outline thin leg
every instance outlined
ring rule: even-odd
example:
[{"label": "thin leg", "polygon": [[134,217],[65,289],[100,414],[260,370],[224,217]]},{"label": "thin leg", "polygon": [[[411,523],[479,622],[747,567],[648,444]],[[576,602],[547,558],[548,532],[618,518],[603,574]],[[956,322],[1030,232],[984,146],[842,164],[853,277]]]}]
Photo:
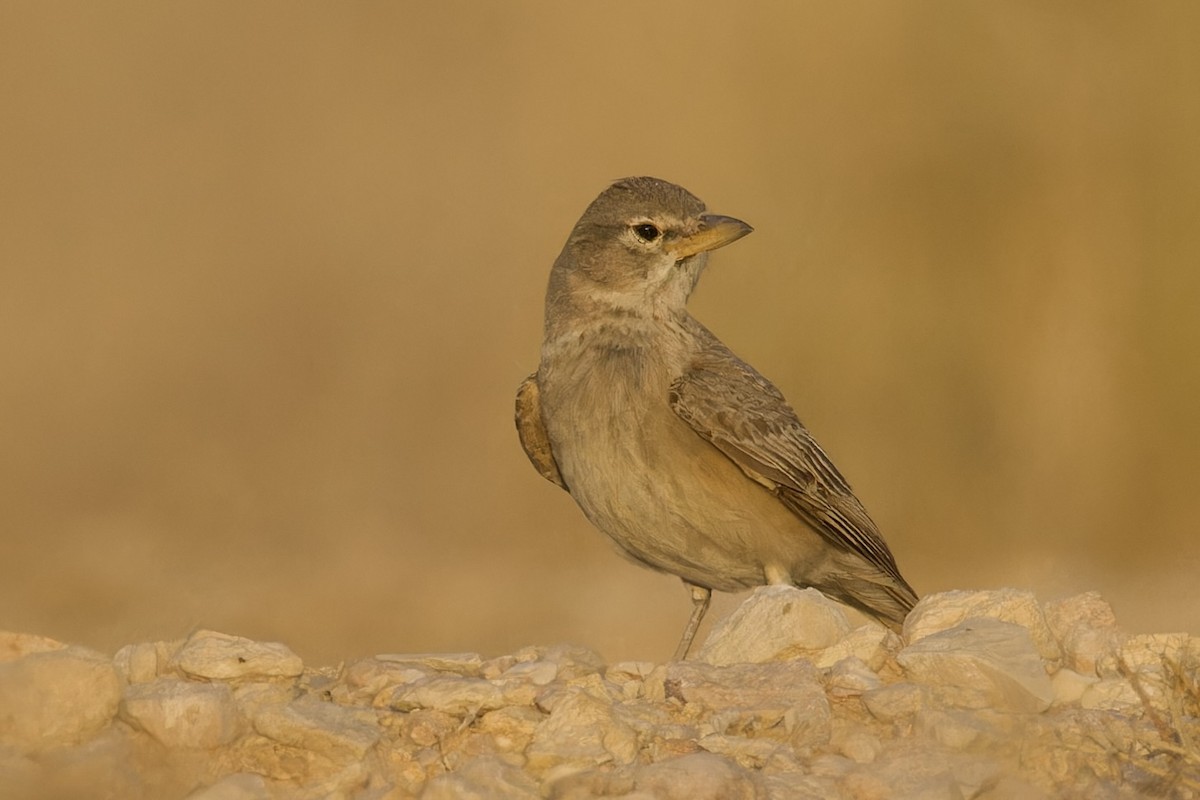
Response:
[{"label": "thin leg", "polygon": [[684,581],[685,585],[690,591],[694,608],[685,629],[681,640],[674,655],[674,660],[681,661],[685,659],[693,640],[710,603],[711,595],[711,589],[703,587]]}]

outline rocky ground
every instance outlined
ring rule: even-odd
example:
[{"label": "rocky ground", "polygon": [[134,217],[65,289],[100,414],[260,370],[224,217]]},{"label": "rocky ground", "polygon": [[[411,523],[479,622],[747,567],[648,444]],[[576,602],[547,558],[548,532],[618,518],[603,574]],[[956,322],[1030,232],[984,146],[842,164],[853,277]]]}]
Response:
[{"label": "rocky ground", "polygon": [[308,668],[285,646],[200,630],[183,640],[129,645],[112,657],[27,634],[0,634],[0,797],[186,798],[209,800],[272,798],[638,798],[720,799],[1044,798],[1200,797],[1200,638],[1179,634],[1129,635],[1121,631],[1108,604],[1093,592],[1046,604],[1019,590],[944,593],[923,599],[898,636],[872,623],[853,629],[840,607],[813,591],[769,586],[753,593],[688,662],[605,664],[595,652],[572,646],[533,647],[486,661],[476,654],[382,655],[335,667]]}]

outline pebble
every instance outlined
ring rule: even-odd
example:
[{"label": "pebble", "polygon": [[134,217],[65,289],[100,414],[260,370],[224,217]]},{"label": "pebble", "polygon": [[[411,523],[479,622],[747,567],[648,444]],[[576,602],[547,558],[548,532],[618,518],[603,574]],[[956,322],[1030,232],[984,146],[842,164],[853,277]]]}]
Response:
[{"label": "pebble", "polygon": [[948,592],[924,597],[898,635],[871,622],[851,628],[843,609],[810,590],[764,586],[714,630],[692,661],[607,663],[593,650],[575,645],[535,646],[487,659],[476,653],[384,654],[336,668],[308,669],[288,647],[205,630],[181,640],[128,644],[112,658],[43,637],[0,633],[0,787],[27,796],[187,797],[192,800],[475,798],[577,800],[618,796],[628,800],[952,798],[999,800],[1162,795],[1161,775],[1172,775],[1174,797],[1200,797],[1200,761],[1171,755],[1198,736],[1200,641],[1186,634],[1129,635],[1119,628],[1108,604],[1094,592],[1041,604],[1025,591]]},{"label": "pebble", "polygon": [[201,630],[190,636],[175,656],[175,663],[182,672],[191,677],[219,680],[274,678],[292,678],[303,674],[302,660],[283,644],[258,642],[213,631]]}]

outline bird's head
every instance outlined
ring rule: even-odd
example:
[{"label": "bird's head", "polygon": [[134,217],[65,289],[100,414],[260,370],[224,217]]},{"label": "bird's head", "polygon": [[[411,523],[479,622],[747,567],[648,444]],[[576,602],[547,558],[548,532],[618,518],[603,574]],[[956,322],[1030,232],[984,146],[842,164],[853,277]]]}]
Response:
[{"label": "bird's head", "polygon": [[753,230],[749,225],[735,218],[705,213],[705,204],[680,186],[656,178],[638,177],[619,180],[594,199],[576,224],[552,271],[548,302],[611,308],[638,315],[680,314],[706,263],[708,252],[737,240]]}]

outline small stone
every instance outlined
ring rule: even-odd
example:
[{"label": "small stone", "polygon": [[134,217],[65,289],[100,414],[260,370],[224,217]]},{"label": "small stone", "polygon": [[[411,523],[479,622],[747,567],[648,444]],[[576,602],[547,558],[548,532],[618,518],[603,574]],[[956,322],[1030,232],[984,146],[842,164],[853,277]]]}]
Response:
[{"label": "small stone", "polygon": [[[46,648],[31,639],[20,645],[28,654],[0,664],[0,745],[8,745],[20,753],[38,752],[60,746],[80,743],[100,732],[116,715],[121,693],[120,680],[109,659],[99,654],[81,647]],[[10,639],[9,653],[17,652]]]},{"label": "small stone", "polygon": [[0,631],[0,664],[15,661],[26,656],[38,653],[50,652],[65,649],[67,645],[56,640],[39,635]]},{"label": "small stone", "polygon": [[544,686],[553,682],[558,676],[558,665],[552,661],[536,660],[525,662],[520,662],[516,664],[502,674],[500,680],[513,680],[524,681],[536,686]]},{"label": "small stone", "polygon": [[827,648],[842,640],[852,630],[843,608],[814,589],[804,589],[783,585],[758,587],[732,614],[716,626],[696,655],[696,660],[716,665],[767,662]]},{"label": "small stone", "polygon": [[924,736],[952,750],[961,751],[980,741],[986,741],[995,738],[983,718],[965,710],[926,708],[919,711],[915,720],[916,729]]},{"label": "small stone", "polygon": [[344,671],[331,690],[333,697],[339,702],[350,704],[371,704],[380,693],[387,689],[410,684],[432,677],[434,673],[428,669],[401,662],[391,662],[373,658],[368,658],[351,663]]},{"label": "small stone", "polygon": [[228,775],[209,786],[199,789],[187,795],[186,800],[270,800],[274,795],[270,790],[266,781],[261,775],[249,773],[237,773],[232,775]]},{"label": "small stone", "polygon": [[707,722],[714,733],[723,734],[770,730],[779,725],[797,747],[817,745],[829,739],[831,711],[818,671],[808,661],[794,660],[759,664],[748,663],[718,666],[696,661],[672,662],[657,669],[646,681],[645,696],[652,701],[681,704],[688,713]]},{"label": "small stone", "polygon": [[175,660],[179,668],[189,676],[218,680],[226,680],[298,677],[303,671],[302,660],[283,644],[258,642],[241,637],[201,629],[191,636],[176,655]]},{"label": "small stone", "polygon": [[167,677],[148,682],[131,685],[124,694],[120,708],[120,718],[149,734],[166,747],[209,749],[223,745],[233,740],[238,733],[238,716],[230,686],[223,684],[200,683]]},{"label": "small stone", "polygon": [[858,696],[864,693],[878,688],[883,685],[878,675],[861,658],[850,656],[840,660],[831,668],[827,683],[827,690],[830,695],[836,697],[845,697]]},{"label": "small stone", "polygon": [[380,731],[375,723],[375,713],[347,707],[305,696],[285,706],[270,706],[262,708],[252,719],[253,726],[260,735],[289,746],[318,753],[336,762],[347,763],[361,760],[380,738]]},{"label": "small stone", "polygon": [[465,653],[416,654],[383,654],[375,656],[374,660],[387,664],[418,668],[428,671],[451,673],[463,676],[478,676],[484,663],[479,653],[467,652]]},{"label": "small stone", "polygon": [[755,800],[763,795],[759,780],[753,772],[740,766],[731,759],[709,753],[696,753],[636,768],[632,776],[637,795],[631,794],[625,796],[661,800]]},{"label": "small stone", "polygon": [[605,668],[605,661],[596,651],[582,646],[567,644],[558,644],[549,646],[537,646],[522,648],[516,655],[518,661],[547,661],[555,664],[558,668],[558,675],[561,680],[571,680],[603,672]]},{"label": "small stone", "polygon": [[950,629],[971,618],[989,618],[1017,625],[1025,629],[1034,643],[1041,658],[1053,662],[1061,658],[1061,649],[1047,622],[1041,607],[1032,592],[1014,589],[1000,589],[984,591],[953,591],[928,595],[921,599],[907,618],[904,625],[904,638],[910,645],[932,634]]},{"label": "small stone", "polygon": [[1054,704],[1058,706],[1077,704],[1089,686],[1096,683],[1100,680],[1093,675],[1084,675],[1067,668],[1062,668],[1051,677],[1051,681],[1054,693]]},{"label": "small stone", "polygon": [[633,681],[641,683],[652,673],[657,665],[653,662],[645,661],[628,661],[626,662],[619,662],[610,666],[605,673],[605,677],[614,683],[621,684]]},{"label": "small stone", "polygon": [[417,709],[404,715],[399,729],[401,734],[420,747],[431,748],[438,744],[462,724],[458,718],[443,711],[432,709]]},{"label": "small stone", "polygon": [[1130,671],[1137,672],[1147,671],[1162,674],[1167,661],[1172,663],[1187,673],[1194,673],[1200,671],[1200,639],[1183,633],[1170,633],[1168,634],[1141,634],[1131,636],[1124,641],[1119,650],[1119,658]]},{"label": "small stone", "polygon": [[113,660],[114,666],[121,677],[127,682],[131,684],[147,683],[154,680],[158,677],[159,662],[156,645],[152,643],[129,644],[118,650]]},{"label": "small stone", "polygon": [[479,676],[490,680],[498,677],[513,666],[518,663],[518,659],[513,655],[507,654],[485,661],[480,667]]},{"label": "small stone", "polygon": [[953,627],[921,638],[900,652],[897,659],[909,680],[940,689],[940,694],[954,705],[975,705],[974,695],[993,708],[1021,712],[1040,712],[1048,707],[1054,696],[1052,685],[1027,629],[1018,625],[989,618],[974,617]]},{"label": "small stone", "polygon": [[1079,706],[1084,709],[1120,712],[1125,713],[1141,708],[1142,702],[1129,680],[1122,678],[1103,678],[1084,689],[1079,698]]},{"label": "small stone", "polygon": [[774,756],[782,751],[790,754],[794,751],[786,744],[771,738],[762,738],[714,733],[702,735],[698,743],[705,752],[728,757],[740,766],[747,769],[760,770]]},{"label": "small stone", "polygon": [[902,648],[901,638],[893,632],[876,623],[871,622],[856,628],[836,643],[813,654],[811,660],[817,668],[825,669],[848,657],[854,657],[867,664],[871,670],[878,670]]},{"label": "small stone", "polygon": [[1117,651],[1128,636],[1119,627],[1112,609],[1099,593],[1093,591],[1044,604],[1047,623],[1062,648],[1064,666],[1084,675],[1099,675],[1103,664],[1114,667]]},{"label": "small stone", "polygon": [[862,726],[842,726],[832,735],[830,744],[838,752],[857,763],[862,764],[874,763],[882,751],[883,747],[879,737]]},{"label": "small stone", "polygon": [[422,800],[541,800],[538,784],[519,768],[493,756],[482,756],[468,761],[452,774],[440,775],[429,781],[421,795]]},{"label": "small stone", "polygon": [[548,717],[537,728],[526,752],[529,768],[536,771],[544,771],[563,765],[586,767],[605,763],[628,764],[636,758],[638,751],[638,741],[636,733],[631,727],[618,719],[611,703],[599,699],[582,689],[574,689],[559,700]]},{"label": "small stone", "polygon": [[862,695],[862,699],[868,710],[876,719],[889,722],[913,716],[929,702],[930,692],[925,687],[911,683],[902,682],[883,686],[877,689],[869,690]]},{"label": "small stone", "polygon": [[531,741],[537,728],[546,717],[535,708],[524,706],[512,706],[485,713],[476,724],[478,730],[482,733],[490,734],[494,739],[498,747],[503,751],[521,753],[526,749]]},{"label": "small stone", "polygon": [[458,715],[494,710],[509,704],[501,687],[486,679],[452,676],[436,676],[393,688],[387,696],[387,705],[395,710],[406,711],[418,708],[431,708]]}]

